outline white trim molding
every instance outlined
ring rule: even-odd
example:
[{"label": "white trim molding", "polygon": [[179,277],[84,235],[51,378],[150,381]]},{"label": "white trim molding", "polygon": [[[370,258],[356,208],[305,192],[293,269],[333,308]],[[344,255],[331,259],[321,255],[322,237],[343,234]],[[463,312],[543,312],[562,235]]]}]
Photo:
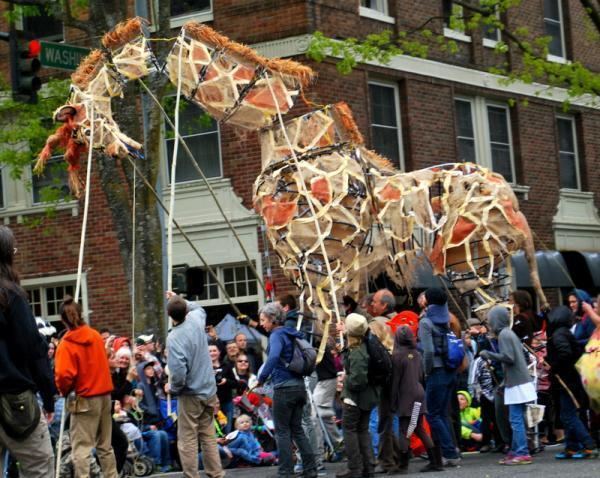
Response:
[{"label": "white trim molding", "polygon": [[[436,61],[403,55],[391,59],[388,65],[373,60],[366,63],[370,65],[427,77],[439,79],[510,94],[535,98],[561,103],[568,99],[572,105],[600,110],[600,101],[592,95],[584,95],[578,98],[571,99],[564,88],[552,87],[539,83],[526,83],[519,81],[507,83],[507,77],[469,68]],[[269,42],[264,42],[252,45],[262,55],[280,58],[299,55],[306,53],[312,35],[301,35]]]},{"label": "white trim molding", "polygon": [[446,27],[444,27],[443,32],[444,37],[463,42],[467,43],[471,43],[472,41],[471,36],[467,35],[463,32]]},{"label": "white trim molding", "polygon": [[594,193],[565,189],[561,189],[557,212],[553,219],[553,228],[557,250],[565,250],[596,251],[600,250],[600,217],[594,203]]},{"label": "white trim molding", "polygon": [[361,17],[369,18],[375,20],[380,21],[385,23],[394,24],[396,23],[395,18],[379,11],[367,7],[359,6],[359,13]]}]

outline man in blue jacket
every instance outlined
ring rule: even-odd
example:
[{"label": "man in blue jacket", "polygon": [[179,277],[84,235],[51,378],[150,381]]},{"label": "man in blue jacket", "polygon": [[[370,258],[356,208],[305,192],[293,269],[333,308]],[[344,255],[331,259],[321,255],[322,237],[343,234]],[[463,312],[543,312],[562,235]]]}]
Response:
[{"label": "man in blue jacket", "polygon": [[294,476],[294,468],[292,454],[292,440],[296,443],[301,455],[304,471],[302,476],[306,478],[313,478],[317,476],[315,456],[309,441],[304,432],[302,425],[303,408],[307,401],[307,397],[303,377],[288,370],[286,366],[292,359],[294,342],[295,337],[301,338],[302,334],[289,325],[283,325],[285,320],[285,312],[278,303],[269,303],[260,310],[260,324],[269,334],[269,345],[267,351],[268,357],[258,377],[259,385],[264,383],[270,378],[274,388],[273,407],[273,414],[279,453],[279,465],[278,476],[284,478],[290,478]]}]

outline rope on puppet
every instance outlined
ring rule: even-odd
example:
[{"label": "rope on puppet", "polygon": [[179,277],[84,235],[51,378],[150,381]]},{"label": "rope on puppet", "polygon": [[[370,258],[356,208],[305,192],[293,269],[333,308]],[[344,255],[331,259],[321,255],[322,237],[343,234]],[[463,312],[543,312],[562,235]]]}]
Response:
[{"label": "rope on puppet", "polygon": [[[300,178],[299,185],[302,190],[303,195],[308,199],[308,205],[314,220],[315,229],[319,238],[321,253],[325,262],[330,286],[330,294],[333,304],[337,323],[342,322],[336,297],[336,289],[330,263],[327,252],[323,242],[321,229],[314,206],[311,201],[304,180],[303,173],[293,146],[288,136],[284,123],[280,108],[276,98],[268,76],[263,74],[265,80],[276,107],[279,124],[282,134],[288,145]],[[330,310],[325,307],[325,301],[321,301],[321,305],[328,314],[328,318],[323,329],[323,339],[319,348],[318,357],[319,362],[322,358],[325,352],[331,317]],[[344,344],[343,334],[340,332],[340,345]],[[317,288],[318,293],[321,287],[320,284]]]},{"label": "rope on puppet", "polygon": [[[225,297],[237,316],[243,315],[237,306],[232,301],[230,296],[214,271],[201,254],[183,229],[175,219],[173,219],[173,224],[178,230],[200,260],[219,288],[223,293]],[[164,211],[168,213],[168,209],[161,199],[159,195],[149,181],[143,174],[130,156],[126,157],[137,173],[154,197],[158,204]]]},{"label": "rope on puppet", "polygon": [[[182,136],[177,132],[177,138],[188,156],[192,165],[201,177],[213,199],[221,215],[232,232],[241,250],[245,257],[247,263],[251,269],[263,291],[266,291],[265,286],[252,261],[235,228],[225,213],[220,203],[212,186],[202,170],[199,166],[193,154]],[[156,97],[142,80],[138,79],[139,83],[152,99],[160,110],[170,127],[175,131],[175,126]]]}]

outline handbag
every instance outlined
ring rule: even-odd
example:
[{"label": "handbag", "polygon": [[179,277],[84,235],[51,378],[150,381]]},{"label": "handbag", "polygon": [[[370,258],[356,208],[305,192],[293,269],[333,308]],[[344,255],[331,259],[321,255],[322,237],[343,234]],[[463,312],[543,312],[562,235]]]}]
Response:
[{"label": "handbag", "polygon": [[41,414],[40,407],[37,401],[35,394],[32,390],[27,390],[23,392],[15,394],[9,393],[0,394],[0,422],[4,430],[8,436],[18,441],[22,441],[31,435],[39,423]]}]

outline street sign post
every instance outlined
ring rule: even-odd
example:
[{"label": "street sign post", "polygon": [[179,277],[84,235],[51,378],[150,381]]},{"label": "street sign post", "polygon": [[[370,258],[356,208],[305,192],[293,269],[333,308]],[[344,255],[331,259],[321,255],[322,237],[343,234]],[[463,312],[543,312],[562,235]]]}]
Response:
[{"label": "street sign post", "polygon": [[91,49],[63,43],[50,42],[46,41],[41,41],[41,53],[40,57],[41,65],[45,67],[74,71],[79,65],[81,59],[89,53]]}]

